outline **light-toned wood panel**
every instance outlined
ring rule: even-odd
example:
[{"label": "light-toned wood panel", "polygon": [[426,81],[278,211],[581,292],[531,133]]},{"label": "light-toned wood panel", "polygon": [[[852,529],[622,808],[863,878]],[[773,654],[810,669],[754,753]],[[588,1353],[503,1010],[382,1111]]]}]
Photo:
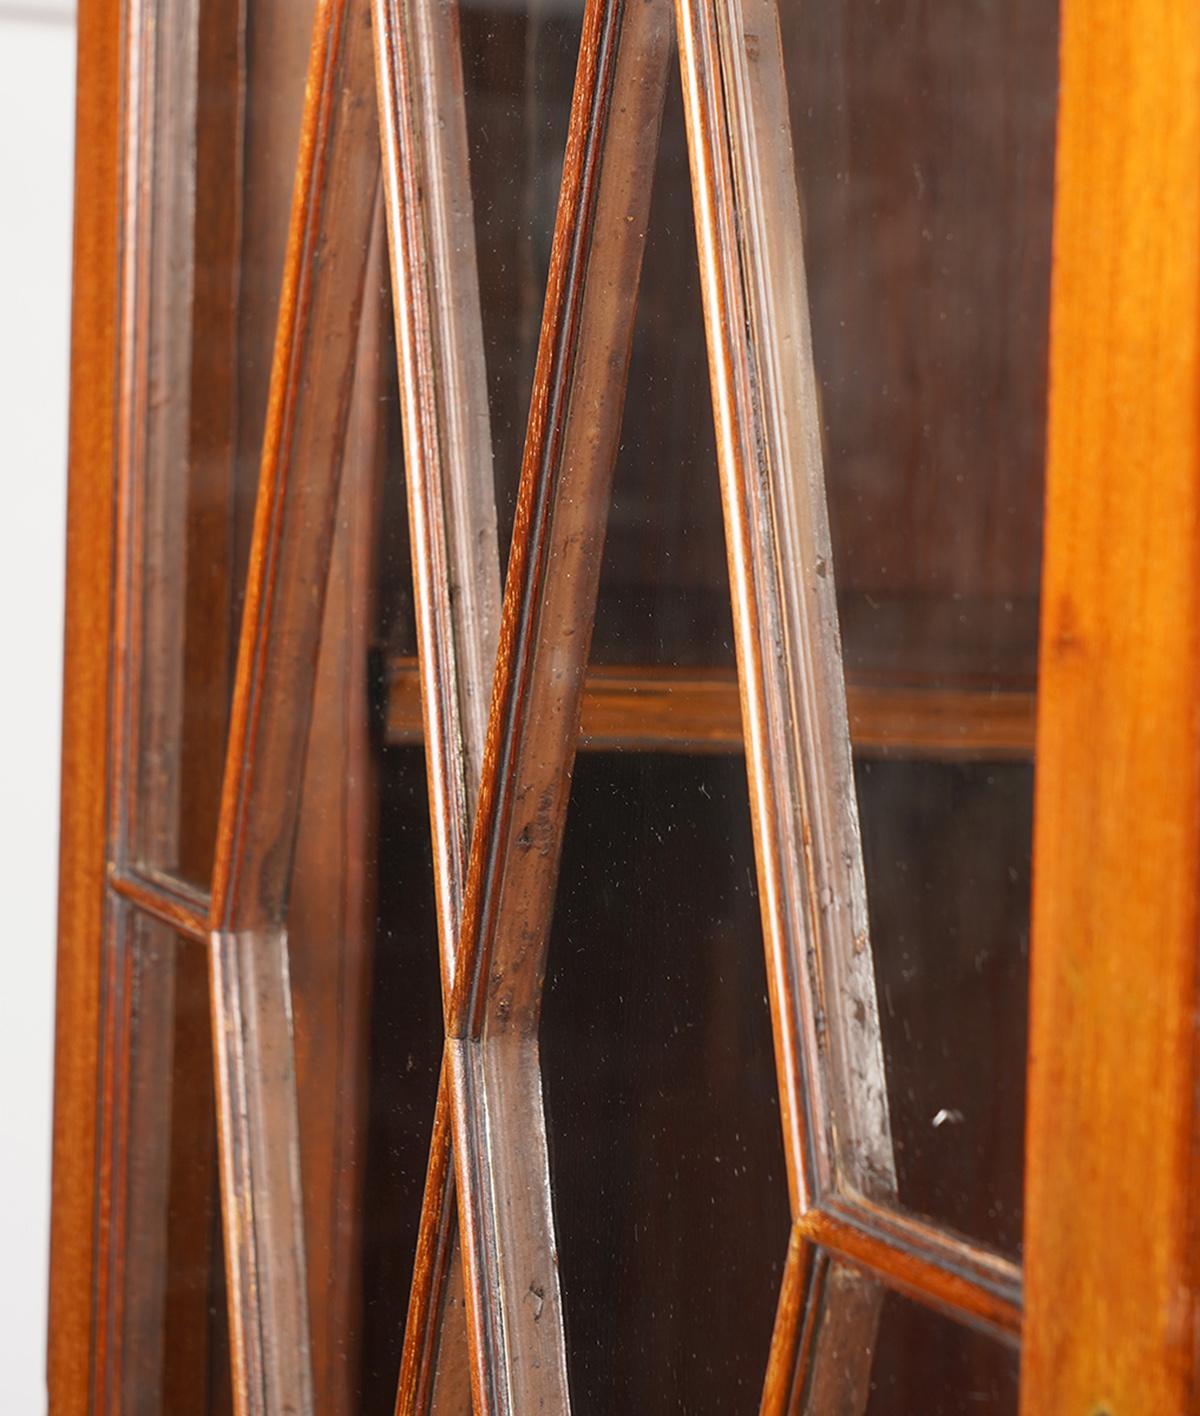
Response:
[{"label": "light-toned wood panel", "polygon": [[106,831],[104,762],[107,729],[113,552],[112,488],[115,451],[113,404],[117,380],[118,230],[120,143],[121,6],[114,0],[81,0],[78,11],[79,59],[77,84],[76,161],[65,656],[58,933],[50,1273],[47,1381],[51,1412],[73,1413],[87,1410],[92,1351],[93,1257],[97,1211],[94,1189]]},{"label": "light-toned wood panel", "polygon": [[1200,883],[1200,642],[1196,631],[1200,578],[1200,11],[1191,0],[1065,0],[1051,337],[1051,388],[1036,800],[1026,1207],[1026,1336],[1022,1377],[1023,1412],[1163,1416],[1197,1409],[1196,1076],[1197,894]]},{"label": "light-toned wood panel", "polygon": [[[737,681],[734,670],[595,665],[589,669],[584,685],[580,747],[584,750],[678,751],[742,751],[743,739]],[[1036,701],[1033,692],[889,687],[850,681],[847,692],[852,742],[860,756],[889,755],[937,759],[1020,760],[1032,758]],[[386,731],[389,743],[410,744],[421,741],[422,723],[417,661],[399,656],[389,663]]]}]

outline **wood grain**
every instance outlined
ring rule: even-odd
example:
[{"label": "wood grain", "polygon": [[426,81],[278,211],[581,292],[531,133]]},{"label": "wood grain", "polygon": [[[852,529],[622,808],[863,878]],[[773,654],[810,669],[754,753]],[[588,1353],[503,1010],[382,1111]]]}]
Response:
[{"label": "wood grain", "polygon": [[760,1404],[760,1416],[792,1416],[799,1408],[800,1388],[811,1361],[815,1304],[809,1301],[815,1255],[813,1245],[793,1226],[789,1243]]},{"label": "wood grain", "polygon": [[[587,670],[583,693],[579,747],[583,751],[741,752],[744,745],[736,672],[730,670],[592,664]],[[894,756],[910,759],[999,761],[1032,759],[1036,702],[1033,692],[887,686],[849,681],[846,688],[851,739],[857,757]],[[396,745],[418,743],[422,735],[420,687],[416,660],[398,655],[387,664],[386,740]]]},{"label": "wood grain", "polygon": [[[419,657],[411,683],[411,700],[425,743],[443,997],[453,991],[470,838],[485,747],[487,684],[494,669],[500,612],[500,585],[488,396],[475,248],[457,4],[423,0],[401,7],[389,0],[376,0],[374,11],[377,96],[403,418],[407,499]],[[442,1065],[394,1409],[398,1416],[418,1416],[468,1402],[471,1382],[479,1386],[482,1361],[471,1362],[467,1339],[452,1146],[450,1077]]]},{"label": "wood grain", "polygon": [[801,1215],[834,1183],[865,1193],[895,1194],[895,1174],[840,648],[800,222],[777,13],[770,4],[718,6],[707,0],[677,0],[680,58],[736,647],[767,980],[774,1034],[780,1110],[793,1215]]},{"label": "wood grain", "polygon": [[172,879],[137,873],[125,873],[110,871],[110,883],[114,894],[134,905],[143,913],[169,926],[186,937],[196,940],[205,940],[208,934],[208,902],[206,894],[190,891]]},{"label": "wood grain", "polygon": [[1011,1339],[1022,1331],[1021,1272],[1014,1263],[918,1220],[879,1206],[838,1200],[809,1211],[796,1222],[802,1236],[843,1258],[869,1270],[883,1283],[958,1318],[965,1318]]},{"label": "wood grain", "polygon": [[385,311],[379,293],[386,278],[382,202],[377,200],[371,235],[339,502],[319,647],[315,693],[287,918],[294,1029],[315,1405],[324,1416],[350,1416],[360,1408],[363,1337],[363,1241],[370,1057],[369,1018],[377,908],[375,853],[380,757],[374,745],[365,666],[376,610],[378,512],[386,451],[381,422],[382,394],[395,375],[380,350]]},{"label": "wood grain", "polygon": [[211,992],[223,1217],[235,1408],[240,1415],[281,1410],[310,1413],[314,1403],[306,1276],[286,915],[310,722],[378,174],[369,11],[346,0],[327,0],[318,7],[314,29],[235,682],[211,889]]},{"label": "wood grain", "polygon": [[105,773],[112,627],[114,422],[113,405],[117,381],[121,124],[121,5],[115,0],[82,0],[78,8],[79,61],[77,74],[75,179],[65,643],[55,1029],[55,1060],[47,1370],[49,1405],[55,1416],[87,1411],[93,1356],[93,1258],[97,1225],[96,1152],[107,826]]},{"label": "wood grain", "polygon": [[828,1260],[811,1297],[813,1333],[803,1409],[807,1416],[866,1416],[875,1386],[872,1380],[885,1290],[868,1271]]},{"label": "wood grain", "polygon": [[538,1025],[549,933],[620,426],[671,39],[671,9],[661,0],[625,8],[618,0],[590,0],[585,12],[504,601],[478,808],[470,851],[459,948],[446,1013],[454,1143],[477,1411],[569,1411],[570,1404],[538,1049]]},{"label": "wood grain", "polygon": [[1052,308],[1048,477],[1035,822],[1031,1027],[1025,1223],[1027,1314],[1021,1410],[1142,1416],[1195,1410],[1200,1393],[1197,1377],[1197,937],[1200,876],[1200,638],[1200,180],[1200,15],[1189,1],[1065,0]]}]

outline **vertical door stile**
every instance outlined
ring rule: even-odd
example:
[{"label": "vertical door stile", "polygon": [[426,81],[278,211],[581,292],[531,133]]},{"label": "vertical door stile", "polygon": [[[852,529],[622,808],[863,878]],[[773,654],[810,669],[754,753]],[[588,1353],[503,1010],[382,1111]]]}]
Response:
[{"label": "vertical door stile", "polygon": [[285,921],[322,620],[378,171],[368,8],[348,0],[323,0],[317,11],[278,324],[212,882],[210,960],[220,1169],[235,1402],[239,1415],[313,1410],[287,939]]},{"label": "vertical door stile", "polygon": [[1200,921],[1200,635],[1200,181],[1200,16],[1187,0],[1127,3],[1064,0],[1052,274],[1045,554],[1041,607],[1025,1216],[1027,1319],[1021,1374],[1021,1412],[1111,1412],[1115,1416],[1194,1411],[1200,1394],[1200,1279],[1196,1012]]}]

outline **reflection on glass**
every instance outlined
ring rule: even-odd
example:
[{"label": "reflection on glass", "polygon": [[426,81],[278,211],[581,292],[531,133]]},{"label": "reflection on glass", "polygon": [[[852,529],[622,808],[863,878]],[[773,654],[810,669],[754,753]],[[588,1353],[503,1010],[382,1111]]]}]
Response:
[{"label": "reflection on glass", "polygon": [[509,545],[545,292],[583,15],[583,0],[470,1],[459,8],[470,171],[501,552],[503,561]]},{"label": "reflection on glass", "polygon": [[127,1109],[129,1167],[123,1192],[124,1256],[122,1325],[118,1340],[121,1376],[120,1409],[147,1414],[211,1416],[232,1412],[216,1154],[216,1131],[205,946],[174,935],[168,928],[115,907],[118,952],[128,951],[127,1006],[130,1029]]},{"label": "reflection on glass", "polygon": [[[757,1409],[788,1230],[788,1209],[744,762],[735,751],[705,752],[680,727],[670,694],[649,731],[644,721],[648,670],[669,686],[694,665],[721,667],[731,662],[729,607],[679,92],[672,78],[649,226],[629,386],[600,586],[591,675],[605,689],[606,751],[593,750],[585,717],[585,748],[575,764],[553,922],[540,1038],[571,1394],[575,1409],[590,1412],[750,1412]],[[598,676],[598,663],[623,666],[619,675]],[[683,329],[697,336],[687,353]]]},{"label": "reflection on glass", "polygon": [[[896,1181],[861,1165],[836,1134],[838,1179],[881,1203],[900,1205],[1013,1254],[1019,1253],[1032,744],[1055,105],[1056,7],[994,0],[966,8],[873,7],[869,15],[839,0],[779,7],[748,2],[743,58],[762,128],[789,110],[799,190],[823,451],[852,729],[858,751],[857,789]],[[853,1019],[835,992],[827,997],[836,1091],[853,1099],[857,1064]],[[780,34],[786,93],[771,89]]]},{"label": "reflection on glass", "polygon": [[145,191],[138,241],[147,261],[136,286],[142,313],[129,438],[134,464],[132,628],[138,666],[132,724],[138,806],[129,844],[138,865],[206,886],[212,859],[242,592],[253,513],[311,27],[312,5],[285,5],[276,0],[171,0],[151,27],[152,59],[147,72],[153,141],[144,147]]},{"label": "reflection on glass", "polygon": [[860,761],[857,772],[881,1024],[899,1192],[910,1207],[1011,1254],[1020,1246],[1033,767],[1024,763]]},{"label": "reflection on glass", "polygon": [[[671,74],[638,301],[633,347],[591,659],[598,664],[718,670],[717,680],[733,684],[732,621],[692,209],[689,167],[678,80]],[[735,711],[734,735],[741,739]]]},{"label": "reflection on glass", "polygon": [[581,756],[576,765],[552,937],[541,1041],[572,1398],[579,1411],[750,1412],[757,1409],[786,1242],[788,1215],[743,763],[734,756],[604,753]]},{"label": "reflection on glass", "polygon": [[418,746],[386,746],[381,736],[390,661],[410,659],[415,643],[392,317],[381,244],[374,243],[347,428],[345,461],[326,598],[288,919],[313,1363],[317,1409],[332,1414],[389,1409],[393,1403],[434,1107],[442,1036],[431,852],[423,756]]},{"label": "reflection on glass", "polygon": [[972,1416],[980,1411],[997,1416],[1018,1412],[1019,1353],[1015,1346],[951,1319],[887,1289],[859,1271],[818,1254],[809,1299],[810,1340],[800,1383],[801,1400],[798,1407],[807,1416]]}]

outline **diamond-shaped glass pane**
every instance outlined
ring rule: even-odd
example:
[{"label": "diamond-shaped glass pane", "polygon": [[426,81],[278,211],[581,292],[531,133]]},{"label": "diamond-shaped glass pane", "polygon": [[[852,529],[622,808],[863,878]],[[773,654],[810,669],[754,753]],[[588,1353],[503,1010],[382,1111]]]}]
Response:
[{"label": "diamond-shaped glass pane", "polygon": [[152,1415],[182,1412],[202,1416],[225,1416],[233,1411],[229,1360],[208,999],[208,972],[205,946],[114,903],[110,945],[113,964],[111,1003],[123,1021],[111,1038],[120,1092],[111,1115],[114,1133],[102,1138],[118,1178],[106,1245],[112,1267],[99,1281],[108,1288],[113,1321],[105,1348],[109,1363],[95,1371],[97,1402]]},{"label": "diamond-shaped glass pane", "polygon": [[[965,9],[857,11],[837,0],[796,7],[746,0],[723,49],[734,125],[733,165],[750,268],[748,295],[768,463],[775,471],[777,508],[821,475],[831,537],[800,536],[800,570],[782,592],[810,804],[803,808],[814,843],[812,1015],[818,1091],[810,1092],[815,1137],[841,1190],[908,1210],[1014,1256],[1020,1247],[1030,833],[1057,42],[1056,7],[991,3]],[[802,605],[835,580],[855,778],[844,783],[808,709],[815,684],[842,674],[836,638]],[[855,854],[855,814],[865,848],[865,889],[838,865]],[[847,973],[869,940],[872,979]],[[782,577],[788,580],[786,535],[776,531]]]},{"label": "diamond-shaped glass pane", "polygon": [[274,0],[168,0],[157,7],[146,1],[141,22],[149,27],[149,63],[142,77],[152,132],[142,147],[144,228],[130,234],[141,260],[136,287],[140,306],[125,433],[132,464],[134,505],[129,513],[135,699],[130,708],[134,754],[127,853],[140,866],[206,887],[212,862],[237,642],[259,471],[273,346],[311,33],[312,1],[295,6]]},{"label": "diamond-shaped glass pane", "polygon": [[540,1036],[572,1401],[581,1412],[751,1412],[757,1409],[788,1230],[788,1199],[732,643],[731,618],[683,120],[677,79],[668,88],[590,663],[584,697],[582,750],[575,764],[553,920]]},{"label": "diamond-shaped glass pane", "polygon": [[807,1338],[802,1368],[796,1373],[796,1410],[806,1416],[965,1416],[985,1411],[995,1416],[1014,1416],[1018,1408],[1019,1354],[1014,1344],[956,1321],[882,1286],[863,1272],[818,1253],[808,1299]]}]

